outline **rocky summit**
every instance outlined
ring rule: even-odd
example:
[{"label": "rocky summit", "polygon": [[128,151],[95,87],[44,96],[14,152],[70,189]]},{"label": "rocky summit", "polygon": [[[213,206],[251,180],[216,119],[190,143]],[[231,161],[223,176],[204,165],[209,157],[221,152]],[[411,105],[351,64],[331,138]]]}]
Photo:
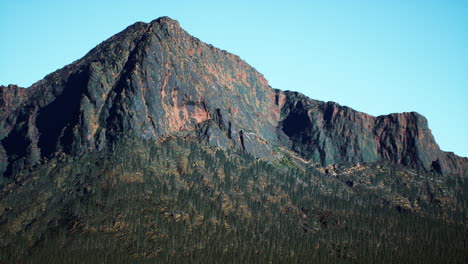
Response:
[{"label": "rocky summit", "polygon": [[[125,236],[132,225],[124,220],[129,213],[117,213],[119,206],[102,203],[97,207],[96,189],[109,193],[118,181],[137,186],[155,180],[146,174],[159,175],[158,186],[166,186],[162,182],[174,176],[175,182],[167,183],[167,190],[146,190],[150,201],[153,194],[173,190],[177,194],[194,189],[203,194],[199,203],[218,201],[222,215],[209,217],[200,209],[169,210],[171,195],[158,196],[154,205],[161,214],[159,225],[180,225],[198,227],[208,220],[211,230],[219,228],[245,235],[255,229],[236,229],[235,223],[255,224],[255,210],[268,216],[274,227],[276,211],[265,208],[272,205],[293,219],[298,231],[309,235],[330,229],[330,224],[341,230],[347,224],[341,220],[345,209],[329,210],[321,204],[308,208],[303,199],[308,195],[296,196],[310,186],[323,186],[313,190],[326,196],[348,201],[350,197],[373,197],[377,200],[372,206],[393,208],[446,223],[466,223],[466,200],[461,195],[468,172],[468,159],[441,150],[432,136],[426,118],[415,112],[385,115],[375,117],[332,102],[317,101],[297,92],[273,89],[263,76],[239,57],[205,43],[190,35],[173,18],[161,17],[149,23],[138,22],[100,44],[80,59],[50,74],[27,89],[12,85],[0,86],[0,174],[1,178],[0,229],[11,236],[0,239],[5,259],[15,260],[15,239],[25,239],[24,247],[31,250],[19,255],[21,261],[33,256],[44,260],[46,240],[57,241],[58,248],[73,248],[74,253],[84,248],[72,246],[52,235],[60,227],[65,237],[91,236],[101,232],[110,241],[121,239],[127,247],[117,253],[141,260],[158,256],[157,251],[172,257],[178,254],[165,246],[148,249],[150,242],[138,247],[121,237],[117,239],[107,235]],[[322,261],[331,256],[359,263],[359,255],[342,241],[324,245]],[[276,248],[271,244],[252,253],[252,257],[268,252],[285,257],[300,257],[302,253],[295,254],[288,243]],[[79,199],[81,208],[110,211],[105,227],[74,207]],[[207,243],[187,246],[179,256],[193,256],[207,249]],[[169,230],[142,235],[165,240],[173,234]],[[219,256],[236,250],[236,241],[214,255]],[[149,153],[170,159],[157,166]],[[239,185],[226,187],[228,174],[239,180]],[[22,194],[27,192],[37,193],[38,204]],[[306,178],[297,178],[280,188],[289,176],[298,174]],[[318,251],[323,241],[319,239],[308,246]],[[183,175],[198,175],[192,179],[180,180]],[[62,209],[50,215],[51,206]],[[140,210],[153,210],[139,203]],[[232,173],[233,168],[239,170],[239,175]],[[431,216],[434,209],[441,215]],[[94,201],[92,206],[82,200]],[[84,179],[84,175],[96,175]],[[44,185],[34,183],[43,180]]]},{"label": "rocky summit", "polygon": [[165,16],[148,23],[136,23],[97,46],[81,59],[47,76],[26,90],[15,86],[1,87],[2,96],[1,145],[0,150],[4,175],[11,175],[20,169],[37,164],[40,160],[60,152],[71,155],[76,155],[114,143],[124,134],[131,133],[146,139],[156,139],[174,135],[195,137],[199,140],[225,149],[234,148],[241,149],[259,158],[270,158],[275,156],[274,146],[287,147],[305,159],[321,165],[338,164],[349,164],[384,161],[424,170],[445,173],[460,173],[465,171],[468,160],[441,151],[434,139],[424,117],[416,113],[405,113],[374,117],[331,102],[326,103],[310,99],[299,93],[272,89],[262,75],[237,56],[204,43],[189,34],[180,27],[178,22]]}]

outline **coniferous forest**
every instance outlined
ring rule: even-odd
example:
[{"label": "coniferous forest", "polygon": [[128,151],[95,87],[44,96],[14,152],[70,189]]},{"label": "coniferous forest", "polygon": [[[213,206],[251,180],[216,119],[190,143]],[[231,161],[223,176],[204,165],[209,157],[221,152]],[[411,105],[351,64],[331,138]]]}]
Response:
[{"label": "coniferous forest", "polygon": [[230,151],[185,140],[174,138],[161,142],[148,141],[130,137],[100,152],[91,152],[75,158],[58,154],[34,169],[22,172],[14,179],[2,178],[0,184],[0,263],[456,263],[465,263],[468,258],[466,196],[468,186],[464,178],[419,172],[380,163],[324,168],[296,163],[289,157],[273,162],[259,160],[244,152]]}]

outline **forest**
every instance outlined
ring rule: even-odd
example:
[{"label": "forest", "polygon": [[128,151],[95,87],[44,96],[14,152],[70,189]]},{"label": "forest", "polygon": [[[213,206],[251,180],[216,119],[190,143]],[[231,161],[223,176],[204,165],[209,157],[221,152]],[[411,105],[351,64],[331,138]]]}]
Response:
[{"label": "forest", "polygon": [[313,165],[300,165],[285,153],[281,161],[263,161],[241,151],[224,150],[185,139],[171,138],[162,142],[150,141],[129,137],[104,150],[87,153],[80,157],[70,157],[59,153],[34,169],[24,171],[12,178],[0,178],[0,263],[350,263],[465,263],[468,258],[466,196],[468,186],[464,178],[420,172],[379,163],[324,168]]}]

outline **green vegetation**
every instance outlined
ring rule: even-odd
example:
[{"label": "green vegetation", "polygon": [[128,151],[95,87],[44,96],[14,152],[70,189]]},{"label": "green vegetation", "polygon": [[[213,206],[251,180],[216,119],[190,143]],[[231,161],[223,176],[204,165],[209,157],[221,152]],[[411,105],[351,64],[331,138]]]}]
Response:
[{"label": "green vegetation", "polygon": [[17,175],[16,180],[2,179],[0,197],[0,263],[244,263],[464,263],[468,257],[465,185],[463,178],[431,179],[431,175],[414,175],[402,169],[391,169],[383,164],[375,164],[362,168],[338,168],[324,172],[311,168],[298,168],[287,158],[276,164],[260,161],[247,154],[222,150],[182,140],[174,139],[160,143],[128,139],[111,150],[90,153],[78,158],[55,157],[34,170]]}]

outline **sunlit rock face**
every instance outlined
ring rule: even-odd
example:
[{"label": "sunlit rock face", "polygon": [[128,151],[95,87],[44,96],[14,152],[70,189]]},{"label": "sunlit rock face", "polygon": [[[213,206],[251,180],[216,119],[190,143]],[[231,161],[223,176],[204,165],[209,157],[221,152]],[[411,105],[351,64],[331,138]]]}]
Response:
[{"label": "sunlit rock face", "polygon": [[425,118],[416,113],[406,113],[375,117],[330,102],[326,103],[313,100],[297,93],[272,89],[262,75],[237,56],[204,43],[189,34],[180,27],[178,22],[167,17],[162,17],[149,23],[138,22],[100,44],[82,58],[47,76],[27,89],[11,86],[1,86],[0,111],[0,172],[6,176],[36,164],[49,157],[57,154],[78,155],[87,151],[111,146],[126,135],[157,139],[171,136],[186,137],[226,149],[232,148],[247,152],[258,158],[269,159],[279,158],[278,147],[289,148],[305,159],[323,165],[338,163],[357,163],[379,161],[383,160],[420,169],[459,174],[466,172],[467,159],[441,152],[428,128]]},{"label": "sunlit rock face", "polygon": [[388,161],[392,163],[430,171],[459,174],[463,173],[460,167],[467,163],[467,159],[458,157],[452,154],[442,152],[435,141],[424,117],[415,112],[385,115],[376,117],[344,107],[332,102],[322,102],[314,100],[295,92],[285,92],[287,98],[281,113],[282,122],[280,122],[282,130],[290,139],[290,147],[305,158],[323,165],[336,164],[352,164],[365,162]]}]

